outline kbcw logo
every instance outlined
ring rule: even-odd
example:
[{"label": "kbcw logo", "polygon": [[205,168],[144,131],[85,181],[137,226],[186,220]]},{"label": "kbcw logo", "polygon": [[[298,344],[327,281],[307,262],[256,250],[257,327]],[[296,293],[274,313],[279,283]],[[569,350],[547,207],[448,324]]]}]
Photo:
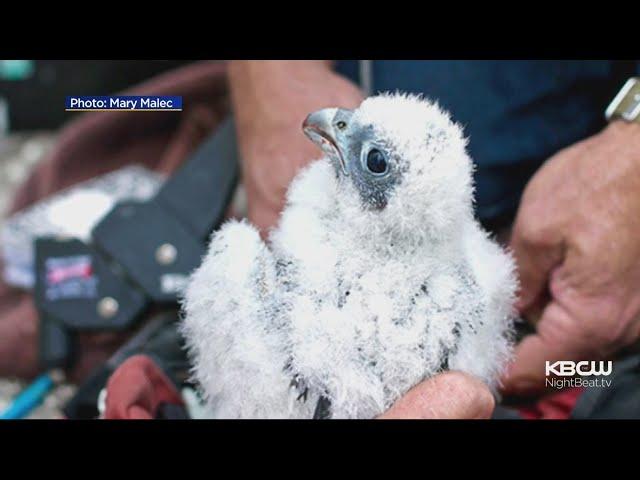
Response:
[{"label": "kbcw logo", "polygon": [[572,376],[576,375],[583,376],[609,376],[612,372],[612,361],[581,361],[577,362],[571,361],[558,361],[554,362],[546,361],[545,364],[546,376],[554,375],[559,376]]}]

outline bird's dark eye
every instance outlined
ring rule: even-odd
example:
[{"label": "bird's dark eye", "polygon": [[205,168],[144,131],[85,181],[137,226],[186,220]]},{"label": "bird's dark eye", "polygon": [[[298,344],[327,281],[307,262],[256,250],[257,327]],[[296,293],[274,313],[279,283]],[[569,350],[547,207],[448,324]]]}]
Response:
[{"label": "bird's dark eye", "polygon": [[339,130],[343,130],[345,129],[347,125],[346,122],[342,121],[338,121],[336,124],[336,125]]},{"label": "bird's dark eye", "polygon": [[386,172],[388,167],[388,163],[386,159],[384,154],[379,150],[374,148],[367,153],[366,166],[369,171],[375,174],[382,174]]}]

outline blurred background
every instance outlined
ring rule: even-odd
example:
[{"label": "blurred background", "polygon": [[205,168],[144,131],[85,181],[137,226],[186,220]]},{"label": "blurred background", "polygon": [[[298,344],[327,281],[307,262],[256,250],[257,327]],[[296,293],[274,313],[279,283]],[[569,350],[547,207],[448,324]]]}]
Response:
[{"label": "blurred background", "polygon": [[[27,177],[31,169],[40,161],[55,142],[58,129],[77,114],[64,111],[64,97],[71,92],[75,95],[106,95],[114,93],[166,71],[184,65],[188,61],[154,60],[143,61],[73,60],[0,60],[0,228],[6,215],[14,191]],[[48,396],[43,404],[30,414],[28,418],[59,418],[60,408],[73,394],[75,386],[64,384],[57,387],[54,394]],[[4,409],[10,401],[24,386],[23,382],[0,378],[0,412]]]}]

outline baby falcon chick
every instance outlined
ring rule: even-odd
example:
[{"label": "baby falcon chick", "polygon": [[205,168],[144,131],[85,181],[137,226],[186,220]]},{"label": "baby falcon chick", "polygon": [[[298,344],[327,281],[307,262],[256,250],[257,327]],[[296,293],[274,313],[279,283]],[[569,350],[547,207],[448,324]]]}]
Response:
[{"label": "baby falcon chick", "polygon": [[453,369],[472,373],[493,387],[510,352],[509,336],[516,283],[512,260],[481,228],[473,217],[472,165],[461,130],[438,106],[418,96],[387,94],[366,99],[356,111],[330,108],[310,114],[302,129],[326,154],[311,164],[292,181],[280,222],[265,245],[255,228],[246,222],[230,221],[214,234],[204,262],[193,275],[186,293],[183,329],[194,363],[194,376],[201,386],[214,418],[371,418],[386,410],[411,387],[442,370]]}]

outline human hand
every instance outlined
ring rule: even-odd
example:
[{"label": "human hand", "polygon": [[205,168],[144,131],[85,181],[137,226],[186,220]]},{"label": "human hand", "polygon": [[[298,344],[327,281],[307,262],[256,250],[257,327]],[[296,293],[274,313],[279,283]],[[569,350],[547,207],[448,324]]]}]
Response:
[{"label": "human hand", "polygon": [[400,399],[387,411],[377,419],[487,419],[491,417],[495,405],[493,396],[486,385],[473,376],[457,371],[448,371],[435,376],[421,383],[413,388]]},{"label": "human hand", "polygon": [[275,225],[284,204],[286,189],[298,170],[315,158],[319,158],[320,152],[302,133],[302,123],[308,114],[321,108],[330,107],[354,108],[359,105],[363,98],[356,85],[332,71],[330,63],[322,61],[236,61],[229,64],[229,76],[240,151],[243,161],[243,180],[247,194],[249,220],[260,229],[264,237],[269,228]]},{"label": "human hand", "polygon": [[636,341],[640,335],[640,125],[614,122],[600,133],[561,151],[547,161],[528,184],[523,196],[512,233],[511,245],[517,262],[521,285],[521,292],[517,307],[526,318],[533,319],[538,332],[525,338],[516,349],[515,359],[504,378],[504,392],[515,394],[533,393],[544,386],[546,360],[596,360],[606,358]]}]

